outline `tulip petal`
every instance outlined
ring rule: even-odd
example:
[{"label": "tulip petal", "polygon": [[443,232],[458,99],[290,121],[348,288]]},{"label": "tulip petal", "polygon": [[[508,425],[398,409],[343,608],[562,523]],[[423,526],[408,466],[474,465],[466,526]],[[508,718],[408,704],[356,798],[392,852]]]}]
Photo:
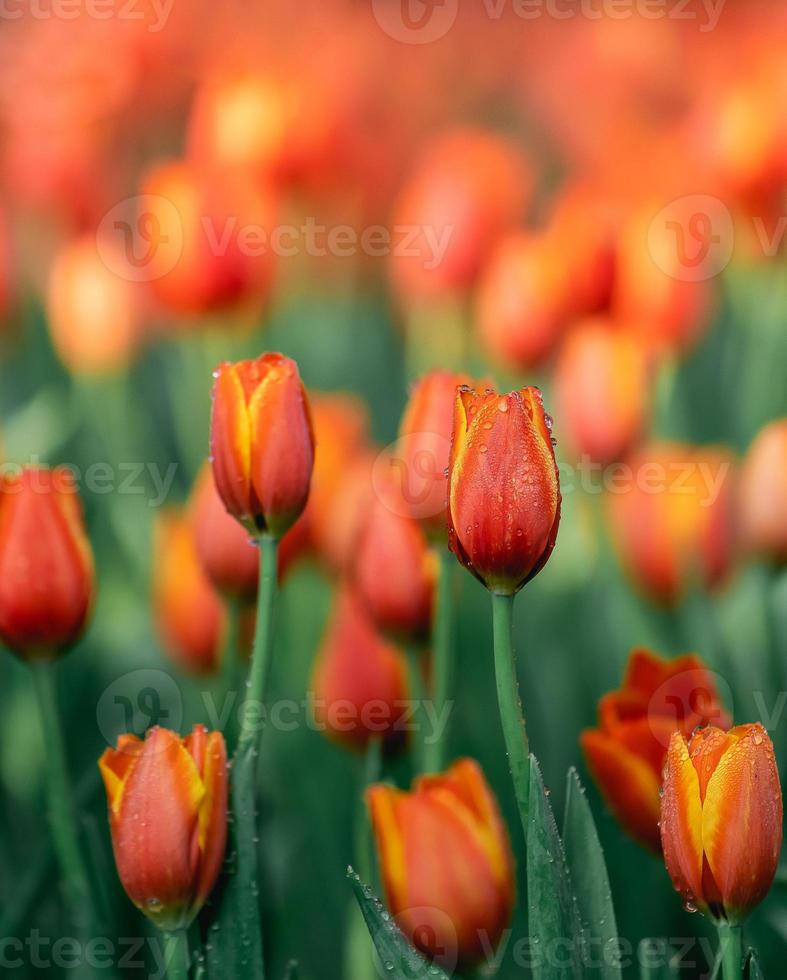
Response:
[{"label": "tulip petal", "polygon": [[143,742],[132,735],[121,735],[118,741],[117,749],[107,748],[99,759],[99,766],[111,811],[116,814],[119,810],[122,802],[123,793],[127,779],[143,747]]},{"label": "tulip petal", "polygon": [[703,905],[702,873],[703,869],[703,817],[698,774],[690,758],[686,741],[683,735],[677,732],[672,736],[668,750],[661,813],[661,838],[665,861],[675,887],[686,901],[698,906]]},{"label": "tulip petal", "polygon": [[203,778],[205,794],[199,809],[198,833],[200,856],[200,866],[196,892],[197,902],[201,905],[214,886],[223,862],[226,844],[226,819],[228,800],[228,786],[226,748],[223,736],[218,732],[211,732],[205,740]]},{"label": "tulip petal", "polygon": [[392,911],[408,907],[407,881],[408,877],[404,845],[399,820],[401,808],[405,798],[405,793],[385,785],[375,785],[367,791],[366,798],[375,835],[380,853],[380,865],[385,892]]},{"label": "tulip petal", "polygon": [[211,421],[211,449],[213,470],[216,486],[228,510],[239,519],[248,518],[251,511],[250,493],[251,441],[251,432],[243,383],[235,367],[227,362],[217,368],[213,392],[213,403]]}]

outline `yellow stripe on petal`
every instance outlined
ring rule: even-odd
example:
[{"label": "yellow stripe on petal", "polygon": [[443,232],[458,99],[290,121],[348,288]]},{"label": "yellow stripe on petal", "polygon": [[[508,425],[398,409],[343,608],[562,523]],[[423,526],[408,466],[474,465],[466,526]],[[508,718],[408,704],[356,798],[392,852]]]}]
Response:
[{"label": "yellow stripe on petal", "polygon": [[366,796],[379,853],[381,871],[389,904],[393,913],[408,907],[407,892],[407,870],[404,843],[396,812],[397,800],[405,796],[402,792],[383,785],[370,787]]},{"label": "yellow stripe on petal", "polygon": [[700,905],[704,904],[702,888],[703,844],[703,828],[702,807],[698,774],[690,758],[685,738],[676,731],[671,739],[667,757],[667,763],[661,812],[661,835],[666,865],[675,886],[687,901]]}]

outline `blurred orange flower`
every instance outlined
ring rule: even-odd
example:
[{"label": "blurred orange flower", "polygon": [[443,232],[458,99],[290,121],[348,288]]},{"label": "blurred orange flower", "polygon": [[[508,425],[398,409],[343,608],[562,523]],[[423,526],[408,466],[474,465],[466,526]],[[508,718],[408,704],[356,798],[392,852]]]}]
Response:
[{"label": "blurred orange flower", "polygon": [[749,448],[742,465],[739,489],[739,502],[740,526],[744,546],[751,552],[781,564],[787,563],[787,474],[787,419],[780,419],[769,424],[760,431]]}]

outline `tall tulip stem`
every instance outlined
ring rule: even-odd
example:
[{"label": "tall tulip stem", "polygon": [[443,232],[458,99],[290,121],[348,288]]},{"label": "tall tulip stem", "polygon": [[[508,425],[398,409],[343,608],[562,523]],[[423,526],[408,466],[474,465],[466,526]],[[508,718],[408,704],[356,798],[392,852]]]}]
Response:
[{"label": "tall tulip stem", "polygon": [[409,696],[413,706],[411,721],[414,726],[413,737],[411,741],[411,750],[415,775],[425,771],[427,747],[425,741],[425,732],[426,714],[424,708],[424,702],[427,696],[423,676],[422,653],[418,646],[412,645],[407,651],[408,675]]},{"label": "tall tulip stem", "polygon": [[84,932],[91,933],[95,927],[95,912],[92,895],[80,844],[64,745],[56,698],[54,664],[48,661],[32,662],[31,669],[40,713],[48,771],[47,785],[49,817],[55,850],[63,877],[71,912]]},{"label": "tall tulip stem", "polygon": [[189,954],[187,933],[185,929],[179,929],[174,931],[164,933],[164,954],[168,980],[188,980],[189,970]]},{"label": "tall tulip stem", "polygon": [[742,934],[741,927],[720,922],[717,927],[719,936],[719,949],[721,960],[723,980],[741,980],[743,964],[742,945]]},{"label": "tall tulip stem", "polygon": [[519,689],[513,646],[513,617],[514,595],[492,594],[494,653],[497,692],[501,721],[513,783],[521,820],[526,834],[529,806],[529,747]]},{"label": "tall tulip stem", "polygon": [[[447,548],[440,546],[437,550],[439,569],[436,591],[433,638],[434,676],[433,699],[436,716],[441,719],[449,700],[452,683],[453,658],[451,625],[452,619],[452,582],[455,560]],[[424,746],[425,757],[424,763],[426,772],[439,772],[445,767],[446,741],[445,736],[448,725],[444,725],[439,728],[440,736]]]}]

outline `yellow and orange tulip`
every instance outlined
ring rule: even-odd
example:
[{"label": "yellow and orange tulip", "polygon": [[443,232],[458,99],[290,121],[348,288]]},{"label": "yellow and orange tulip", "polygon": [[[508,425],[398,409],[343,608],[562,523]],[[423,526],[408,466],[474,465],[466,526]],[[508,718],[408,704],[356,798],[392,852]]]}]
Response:
[{"label": "yellow and orange tulip", "polygon": [[514,870],[509,838],[494,797],[476,761],[461,758],[443,774],[419,777],[409,793],[384,785],[375,785],[366,792],[378,853],[387,905],[408,939],[426,955],[451,971],[455,966],[463,971],[481,963],[500,939],[509,922],[515,901]]},{"label": "yellow and orange tulip", "polygon": [[119,877],[131,901],[160,928],[167,931],[187,927],[204,904],[218,877],[225,851],[227,818],[227,764],[224,737],[197,724],[185,739],[160,726],[150,730],[143,741],[132,735],[120,735],[116,749],[107,748],[98,762],[106,790],[113,849]]},{"label": "yellow and orange tulip", "polygon": [[787,419],[779,419],[765,426],[754,439],[745,457],[741,472],[739,491],[739,505],[740,527],[743,543],[747,551],[782,565],[787,563],[787,511],[784,504],[787,499]]},{"label": "yellow and orange tulip", "polygon": [[737,924],[744,920],[753,908],[761,902],[769,890],[778,865],[782,841],[782,795],[772,742],[761,723],[739,725],[726,732],[712,726],[699,731],[688,741],[683,733],[673,733],[667,757],[661,813],[661,838],[667,871],[688,908],[697,908],[717,920]]}]

